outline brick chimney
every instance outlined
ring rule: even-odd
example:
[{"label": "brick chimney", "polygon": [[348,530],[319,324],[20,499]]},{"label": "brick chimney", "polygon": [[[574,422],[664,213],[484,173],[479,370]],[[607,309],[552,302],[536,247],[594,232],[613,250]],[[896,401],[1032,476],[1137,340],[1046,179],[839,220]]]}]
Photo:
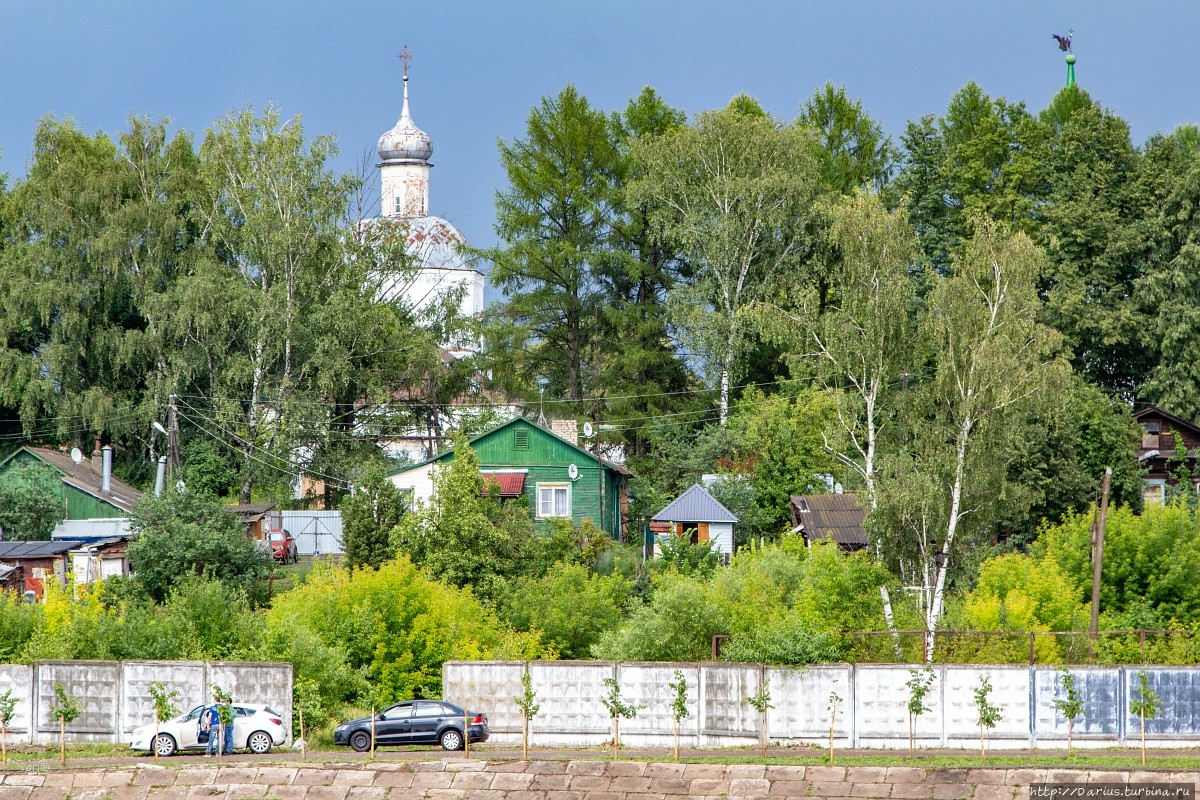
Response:
[{"label": "brick chimney", "polygon": [[99,475],[103,473],[103,469],[101,443],[101,437],[96,435],[94,449],[91,454],[90,465],[92,471]]},{"label": "brick chimney", "polygon": [[558,436],[566,440],[572,444],[578,446],[578,425],[577,420],[571,419],[555,419],[551,421],[551,431]]}]

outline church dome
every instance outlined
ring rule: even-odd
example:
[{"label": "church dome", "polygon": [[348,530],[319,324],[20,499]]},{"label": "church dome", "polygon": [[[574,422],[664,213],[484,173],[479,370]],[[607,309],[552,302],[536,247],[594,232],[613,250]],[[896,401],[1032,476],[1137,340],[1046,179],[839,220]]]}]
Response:
[{"label": "church dome", "polygon": [[410,162],[426,162],[431,157],[433,149],[430,137],[416,126],[410,115],[408,96],[408,77],[404,77],[404,96],[401,116],[394,127],[382,135],[378,141],[377,152],[384,163]]},{"label": "church dome", "polygon": [[469,270],[474,269],[463,249],[467,243],[462,233],[450,222],[440,217],[431,216],[405,218],[403,223],[407,228],[407,251],[425,268],[460,270]]}]

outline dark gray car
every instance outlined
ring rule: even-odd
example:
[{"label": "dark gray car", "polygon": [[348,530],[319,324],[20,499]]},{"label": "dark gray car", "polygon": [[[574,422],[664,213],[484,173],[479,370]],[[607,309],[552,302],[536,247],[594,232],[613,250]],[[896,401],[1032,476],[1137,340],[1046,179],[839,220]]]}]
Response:
[{"label": "dark gray car", "polygon": [[353,720],[337,727],[333,737],[335,745],[347,745],[359,753],[371,749],[373,732],[376,747],[396,745],[425,744],[440,744],[446,751],[456,751],[464,748],[464,726],[471,743],[486,742],[490,734],[486,714],[465,710],[461,707],[444,701],[428,700],[413,700],[398,703],[382,710],[374,718],[368,717]]}]

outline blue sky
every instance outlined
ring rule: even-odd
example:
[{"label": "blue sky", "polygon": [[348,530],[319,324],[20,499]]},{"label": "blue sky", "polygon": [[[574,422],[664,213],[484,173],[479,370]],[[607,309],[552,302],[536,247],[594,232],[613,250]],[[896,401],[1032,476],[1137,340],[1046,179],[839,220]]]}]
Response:
[{"label": "blue sky", "polygon": [[0,0],[0,171],[17,180],[24,174],[36,121],[46,113],[72,118],[86,131],[120,132],[131,113],[162,117],[197,135],[229,110],[275,102],[286,115],[301,114],[307,134],[336,134],[342,150],[335,167],[348,172],[399,114],[402,75],[395,55],[405,43],[413,53],[411,95],[413,117],[434,141],[431,210],[455,222],[474,244],[491,244],[494,194],[505,185],[495,141],[521,136],[529,110],[542,98],[571,82],[604,111],[621,108],[647,84],[687,113],[722,106],[738,91],[752,94],[773,114],[789,120],[803,101],[827,80],[844,85],[894,137],[921,114],[942,112],[954,91],[973,78],[989,93],[1042,109],[1063,83],[1065,65],[1050,35],[1074,28],[1079,85],[1130,122],[1135,142],[1200,118],[1200,3],[1196,0],[988,2],[859,1],[725,2],[690,0],[367,2],[112,0]]}]

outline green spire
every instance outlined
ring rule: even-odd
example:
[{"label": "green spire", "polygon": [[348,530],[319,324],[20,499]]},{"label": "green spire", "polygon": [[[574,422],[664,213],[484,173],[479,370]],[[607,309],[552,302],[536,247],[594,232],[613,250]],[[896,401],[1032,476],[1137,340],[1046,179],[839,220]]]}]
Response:
[{"label": "green spire", "polygon": [[1076,56],[1072,53],[1068,53],[1065,58],[1067,66],[1066,86],[1069,87],[1076,85],[1075,72],[1075,68]]}]

